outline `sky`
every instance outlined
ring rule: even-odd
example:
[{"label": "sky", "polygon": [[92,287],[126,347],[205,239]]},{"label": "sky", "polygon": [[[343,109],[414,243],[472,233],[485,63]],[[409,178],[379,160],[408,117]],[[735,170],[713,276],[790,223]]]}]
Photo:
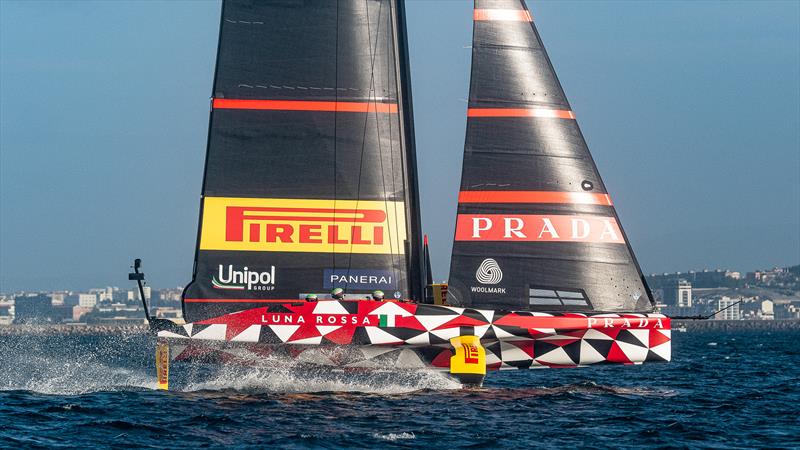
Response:
[{"label": "sky", "polygon": [[[127,273],[133,257],[143,258],[151,286],[158,287],[185,285],[191,276],[220,8],[218,1],[35,2],[4,0],[0,2],[0,291],[82,289],[107,285],[128,286]],[[645,274],[649,273],[724,268],[741,271],[800,263],[800,1],[716,2],[565,2],[528,0],[529,7]],[[472,21],[470,1],[411,0],[407,2],[412,84],[424,231],[430,236],[435,278],[447,278],[465,133]]]}]

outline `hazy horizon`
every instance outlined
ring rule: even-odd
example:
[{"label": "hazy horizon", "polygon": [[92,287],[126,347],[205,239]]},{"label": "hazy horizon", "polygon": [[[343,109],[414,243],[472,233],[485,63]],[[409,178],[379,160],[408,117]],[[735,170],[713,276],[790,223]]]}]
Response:
[{"label": "hazy horizon", "polygon": [[[149,283],[158,288],[187,284],[191,277],[220,9],[218,2],[43,2],[1,1],[0,6],[0,291],[78,289],[110,285],[128,287],[127,271],[134,257],[143,258]],[[796,2],[527,2],[645,274],[720,268],[743,271],[800,264],[800,3]],[[430,236],[435,279],[447,278],[464,141],[472,27],[470,1],[407,1],[415,123],[424,232]]]}]

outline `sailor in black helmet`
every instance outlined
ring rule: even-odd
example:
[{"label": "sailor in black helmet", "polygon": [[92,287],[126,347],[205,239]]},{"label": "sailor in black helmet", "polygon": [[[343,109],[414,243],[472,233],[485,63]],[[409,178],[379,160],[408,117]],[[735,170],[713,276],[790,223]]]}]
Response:
[{"label": "sailor in black helmet", "polygon": [[343,300],[344,298],[344,289],[340,288],[334,288],[331,292],[331,297],[335,300]]},{"label": "sailor in black helmet", "polygon": [[383,300],[385,296],[383,291],[379,290],[375,290],[372,294],[372,299],[377,301],[381,301]]}]

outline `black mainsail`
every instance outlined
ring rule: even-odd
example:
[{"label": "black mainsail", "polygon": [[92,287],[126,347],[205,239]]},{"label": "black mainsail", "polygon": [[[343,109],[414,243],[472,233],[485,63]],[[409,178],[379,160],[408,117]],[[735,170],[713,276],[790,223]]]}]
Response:
[{"label": "black mainsail", "polygon": [[649,312],[653,310],[653,301],[613,205],[599,174],[529,12],[522,0],[475,0],[471,79],[466,138],[456,227],[449,282],[449,300],[453,304],[485,308],[542,311],[602,311]]},{"label": "black mainsail", "polygon": [[354,297],[380,288],[395,297],[422,298],[420,223],[404,13],[402,0],[227,0],[223,3],[193,279],[183,293],[185,320],[196,321],[281,300],[297,299],[308,293],[324,293],[341,286]]}]

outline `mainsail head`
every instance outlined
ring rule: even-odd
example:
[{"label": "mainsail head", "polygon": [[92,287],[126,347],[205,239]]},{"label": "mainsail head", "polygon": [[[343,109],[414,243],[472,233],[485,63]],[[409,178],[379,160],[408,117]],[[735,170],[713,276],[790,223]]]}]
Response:
[{"label": "mainsail head", "polygon": [[273,1],[224,0],[211,112],[198,239],[193,279],[184,292],[184,318],[195,321],[280,300],[298,299],[309,293],[323,293],[342,286],[352,295],[365,294],[379,288],[394,296],[406,298],[421,296],[419,218],[403,9],[397,0]]},{"label": "mainsail head", "polygon": [[599,174],[529,12],[522,0],[475,0],[471,79],[466,139],[458,211],[449,282],[449,300],[455,304],[489,308],[541,311],[611,311],[644,312],[653,310],[653,301],[606,189]]}]

